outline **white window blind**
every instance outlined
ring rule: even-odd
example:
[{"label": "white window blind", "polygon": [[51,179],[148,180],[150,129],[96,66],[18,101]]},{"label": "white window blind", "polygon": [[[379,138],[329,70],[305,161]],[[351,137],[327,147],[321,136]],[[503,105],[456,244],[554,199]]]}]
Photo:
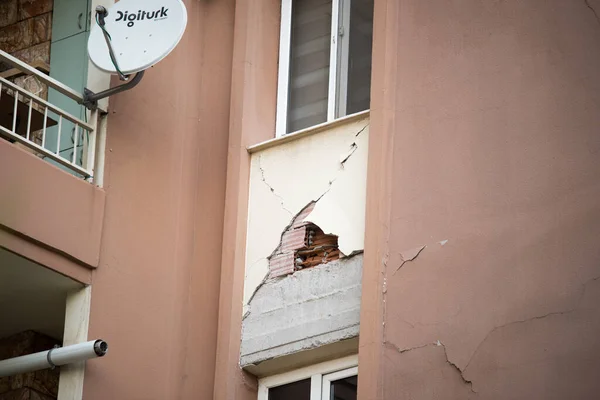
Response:
[{"label": "white window blind", "polygon": [[277,136],[303,129],[354,113],[368,109],[370,100],[371,59],[373,15],[373,0],[282,0],[282,14],[280,48],[277,119]]}]

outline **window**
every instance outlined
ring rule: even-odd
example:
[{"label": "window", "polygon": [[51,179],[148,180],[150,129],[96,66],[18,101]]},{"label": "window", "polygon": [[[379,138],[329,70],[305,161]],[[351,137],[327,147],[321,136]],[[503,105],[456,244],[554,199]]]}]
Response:
[{"label": "window", "polygon": [[269,377],[259,380],[259,389],[258,400],[357,400],[357,356],[350,356],[342,359],[327,362]]},{"label": "window", "polygon": [[373,0],[282,0],[279,68],[277,121],[276,125],[277,135],[280,136],[368,109],[370,102],[370,89],[373,19]]}]

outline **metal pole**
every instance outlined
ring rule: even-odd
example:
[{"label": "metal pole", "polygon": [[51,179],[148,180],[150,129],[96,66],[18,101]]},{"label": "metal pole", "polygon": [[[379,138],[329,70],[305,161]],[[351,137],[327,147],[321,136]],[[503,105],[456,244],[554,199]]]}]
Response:
[{"label": "metal pole", "polygon": [[0,377],[8,376],[50,368],[87,360],[92,358],[101,357],[105,355],[108,349],[108,344],[102,340],[95,340],[83,343],[62,347],[27,355],[4,360],[0,361]]},{"label": "metal pole", "polygon": [[141,80],[144,75],[145,70],[136,73],[134,77],[126,83],[103,91],[98,93],[95,93],[86,88],[84,90],[84,101],[82,104],[89,109],[92,110],[96,109],[98,100],[102,99],[109,96],[131,89],[137,85]]}]

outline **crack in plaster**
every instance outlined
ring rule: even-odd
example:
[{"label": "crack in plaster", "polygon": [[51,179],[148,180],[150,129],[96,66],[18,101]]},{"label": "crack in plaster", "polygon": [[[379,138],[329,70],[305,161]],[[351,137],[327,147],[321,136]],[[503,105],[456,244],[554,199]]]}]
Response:
[{"label": "crack in plaster", "polygon": [[[340,161],[340,163],[342,167],[342,169],[347,161],[348,161],[358,148],[356,141],[350,145],[350,149],[347,153]],[[359,136],[370,124],[371,123],[368,123],[360,129],[355,135],[355,138]]]},{"label": "crack in plaster", "polygon": [[[248,300],[245,304],[249,306],[251,302],[257,293],[260,288],[269,280],[270,271],[267,271],[267,272],[261,281],[256,287],[253,291]],[[244,314],[243,319],[251,312],[249,310]]]},{"label": "crack in plaster", "polygon": [[[403,318],[401,318],[403,322],[410,326],[410,327],[414,329],[416,325],[423,326],[423,327],[432,326],[446,325],[450,325],[450,322],[446,321],[434,322],[426,323],[428,322],[412,322]],[[452,314],[447,316],[447,319],[452,319],[457,317],[462,311],[462,307],[459,306],[457,311],[456,312]]]},{"label": "crack in plaster", "polygon": [[594,8],[590,5],[589,0],[584,0],[585,5],[592,11],[596,19],[598,24],[600,25],[600,18],[598,14]]},{"label": "crack in plaster", "polygon": [[[411,351],[416,350],[430,346],[443,346],[445,357],[448,364],[454,368],[459,374],[464,383],[468,385],[473,393],[477,393],[473,386],[473,382],[464,376],[469,366],[482,346],[495,331],[512,325],[530,322],[536,320],[544,319],[552,316],[569,314],[577,310],[582,302],[589,284],[595,281],[600,280],[600,276],[589,279],[583,283],[580,296],[574,308],[564,311],[552,312],[522,320],[513,321],[493,328],[488,333],[475,349],[469,360],[463,369],[449,359],[446,346],[439,340],[435,343],[431,343],[405,348],[401,348],[395,344],[386,340],[385,335],[385,328],[383,332],[384,338],[383,342],[384,346],[394,349],[400,354]],[[385,300],[386,286],[384,277],[383,303],[384,301],[384,329],[385,327]],[[383,259],[384,271],[387,267],[387,254]],[[416,258],[425,246],[423,246],[412,259]],[[406,323],[413,326],[410,322],[403,320]],[[403,264],[407,261],[406,259]]]},{"label": "crack in plaster", "polygon": [[[343,169],[346,163],[352,156],[356,151],[358,149],[358,145],[354,141],[350,146],[350,151],[346,155],[346,156],[341,159],[340,163]],[[328,188],[314,201],[315,203],[322,199],[331,189],[333,185],[337,179],[340,172],[338,172],[335,177],[329,181]],[[355,138],[359,136],[371,123],[368,123],[360,129],[355,135]]]},{"label": "crack in plaster", "polygon": [[463,374],[463,370],[460,369],[457,364],[456,364],[449,359],[448,354],[446,347],[440,340],[434,343],[429,343],[421,345],[408,348],[399,348],[396,344],[389,342],[384,342],[384,345],[387,347],[397,351],[400,354],[428,347],[434,346],[443,348],[445,357],[447,364],[451,366],[459,375],[464,384],[468,385],[472,393],[477,393],[473,388],[473,384],[471,380],[466,379]]},{"label": "crack in plaster", "polygon": [[267,260],[269,259],[266,257],[262,257],[252,262],[248,267],[246,271],[246,277],[250,271],[251,270],[258,264],[262,261]]},{"label": "crack in plaster", "polygon": [[402,267],[405,263],[410,262],[415,260],[419,255],[426,247],[426,244],[421,246],[413,249],[407,250],[400,252],[400,256],[402,259],[400,266],[398,266],[392,275],[395,275]]},{"label": "crack in plaster", "polygon": [[356,143],[352,143],[350,146],[350,150],[349,151],[346,155],[340,162],[342,166],[343,167],[345,163],[354,153],[358,148],[357,144]]},{"label": "crack in plaster", "polygon": [[465,372],[480,349],[483,345],[494,332],[498,330],[512,325],[525,323],[546,318],[557,315],[564,315],[572,313],[578,309],[585,295],[588,284],[595,281],[600,279],[600,276],[590,279],[582,284],[582,291],[580,296],[576,304],[576,306],[571,309],[564,311],[551,312],[538,316],[531,317],[526,319],[513,321],[496,327],[489,331],[484,338],[479,344],[469,359],[464,369]]},{"label": "crack in plaster", "polygon": [[272,194],[280,200],[281,206],[283,210],[284,210],[292,216],[293,216],[293,213],[285,207],[284,200],[284,198],[276,192],[274,188],[267,182],[264,169],[262,166],[262,155],[258,155],[258,165],[261,175],[261,179],[263,183],[267,186]]}]

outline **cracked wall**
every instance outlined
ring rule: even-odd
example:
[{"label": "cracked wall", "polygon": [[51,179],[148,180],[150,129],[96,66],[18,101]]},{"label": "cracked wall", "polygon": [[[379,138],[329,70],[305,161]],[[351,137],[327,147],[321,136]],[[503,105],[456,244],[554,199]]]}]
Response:
[{"label": "cracked wall", "polygon": [[[385,0],[376,7],[375,26],[384,26],[375,37],[373,93],[394,88],[386,97],[373,97],[367,204],[367,222],[361,322],[361,349],[360,353],[359,398],[408,399],[586,399],[598,397],[600,361],[600,164],[599,105],[600,81],[600,27],[595,10],[600,10],[600,1],[478,1],[446,2],[408,0],[401,3]],[[396,58],[380,53],[389,48],[402,48],[402,57]]]},{"label": "cracked wall", "polygon": [[369,116],[362,116],[333,126],[329,129],[255,152],[251,161],[248,222],[246,252],[246,269],[244,293],[244,311],[247,311],[248,301],[259,286],[267,279],[269,272],[269,259],[280,245],[282,234],[289,227],[295,216],[311,203],[316,202],[306,221],[316,224],[325,234],[337,235],[339,251],[346,256],[363,249],[366,184],[366,159],[368,151]]}]

